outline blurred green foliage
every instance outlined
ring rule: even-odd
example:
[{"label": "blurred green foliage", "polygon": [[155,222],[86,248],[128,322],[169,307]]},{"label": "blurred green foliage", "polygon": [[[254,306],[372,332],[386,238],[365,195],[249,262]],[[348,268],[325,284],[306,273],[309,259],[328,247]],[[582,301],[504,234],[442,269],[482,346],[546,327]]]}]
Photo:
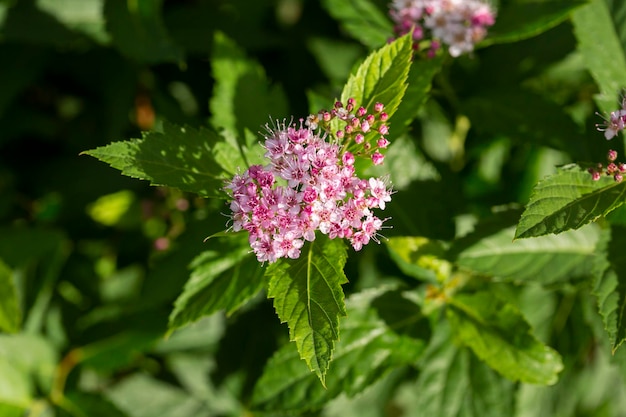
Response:
[{"label": "blurred green foliage", "polygon": [[[608,146],[595,130],[596,110],[612,110],[625,84],[626,3],[617,0],[571,1],[499,0],[502,19],[472,56],[412,64],[406,96],[420,99],[399,103],[385,167],[398,190],[388,208],[394,228],[384,231],[390,242],[349,255],[345,266],[348,319],[324,390],[299,358],[265,293],[260,269],[236,244],[205,238],[226,229],[223,201],[129,178],[80,153],[134,137],[136,148],[175,125],[206,134],[211,157],[230,173],[259,157],[257,132],[272,118],[301,117],[338,99],[351,71],[392,34],[384,0],[0,0],[0,361],[0,416],[57,416],[158,417],[267,415],[374,416],[626,416],[625,353],[620,347],[626,324],[618,309],[626,303],[620,253],[624,213],[615,209],[602,231],[597,225],[515,246],[513,228],[536,183],[562,163],[603,160]],[[525,343],[538,355],[528,361],[552,369],[540,381],[509,373],[482,343],[494,343],[515,357]],[[463,286],[469,292],[448,310],[449,324],[437,304]],[[204,196],[218,197],[220,180],[211,180]],[[506,345],[512,329],[521,329],[518,342]],[[106,161],[136,173],[144,168]],[[527,382],[552,383],[562,367],[557,384],[547,387]],[[487,298],[506,313],[487,309]],[[244,283],[247,278],[259,280],[253,290]],[[623,143],[610,143],[623,155]],[[561,359],[540,357],[555,351]]]}]

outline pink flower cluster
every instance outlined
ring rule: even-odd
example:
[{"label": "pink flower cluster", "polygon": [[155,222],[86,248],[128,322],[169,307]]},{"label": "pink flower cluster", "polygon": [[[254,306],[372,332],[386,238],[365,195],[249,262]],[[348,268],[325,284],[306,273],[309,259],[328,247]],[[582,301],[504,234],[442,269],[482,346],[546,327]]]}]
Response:
[{"label": "pink flower cluster", "polygon": [[608,119],[602,124],[596,125],[599,131],[604,132],[605,139],[609,140],[616,136],[620,131],[624,130],[626,123],[626,97],[623,97],[621,105],[621,109],[611,112]]},{"label": "pink flower cluster", "polygon": [[[355,173],[355,155],[337,144],[327,141],[328,135],[316,133],[316,116],[309,116],[305,125],[301,119],[299,126],[293,123],[277,122],[273,128],[267,127],[264,146],[268,164],[253,166],[227,183],[225,189],[232,199],[230,203],[232,226],[233,231],[248,230],[250,245],[259,262],[274,262],[280,258],[298,258],[305,241],[314,241],[316,229],[330,238],[347,238],[355,250],[359,250],[371,240],[378,241],[377,237],[384,221],[373,214],[372,209],[376,208],[383,209],[390,200],[392,192],[386,180],[379,178],[360,179]],[[371,156],[375,164],[377,149]],[[345,120],[351,120],[358,116],[350,117],[346,115]],[[345,108],[336,104],[335,110]],[[321,112],[323,122],[325,112]]]},{"label": "pink flower cluster", "polygon": [[617,151],[613,150],[609,150],[607,156],[607,164],[606,168],[600,163],[597,164],[597,166],[589,168],[588,171],[591,174],[594,181],[598,181],[601,177],[603,173],[607,176],[612,176],[616,182],[620,182],[623,180],[623,176],[626,172],[626,163],[616,162],[618,155]]},{"label": "pink flower cluster", "polygon": [[495,14],[490,5],[479,0],[393,0],[390,6],[390,15],[395,23],[395,32],[399,36],[412,32],[414,41],[431,40],[428,55],[433,56],[440,47],[442,43],[448,46],[449,53],[454,57],[473,50],[475,44],[485,38],[487,32],[487,28],[495,23]]}]

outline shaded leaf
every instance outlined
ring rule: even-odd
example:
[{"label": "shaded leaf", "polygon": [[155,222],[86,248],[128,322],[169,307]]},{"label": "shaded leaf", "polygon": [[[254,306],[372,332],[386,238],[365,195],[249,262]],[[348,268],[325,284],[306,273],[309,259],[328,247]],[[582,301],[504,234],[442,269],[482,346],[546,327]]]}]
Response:
[{"label": "shaded leaf", "polygon": [[[216,32],[214,39],[214,47],[211,58],[212,73],[215,83],[210,101],[211,123],[216,129],[225,129],[234,137],[238,139],[239,146],[251,147],[256,140],[252,132],[257,133],[272,117],[281,119],[289,117],[286,97],[279,85],[271,85],[262,66],[246,56],[244,51],[237,46],[234,42],[221,32]],[[261,156],[265,150],[255,149]]]},{"label": "shaded leaf", "polygon": [[192,273],[183,290],[177,299],[169,320],[169,326],[171,330],[181,327],[202,317],[224,309],[227,314],[231,314],[247,301],[264,288],[267,282],[263,274],[263,270],[256,258],[250,251],[247,236],[231,236],[227,238],[222,238],[216,241],[215,248],[204,252],[193,260],[191,265]]},{"label": "shaded leaf", "polygon": [[323,0],[322,5],[332,17],[339,21],[343,29],[356,39],[365,45],[371,48],[377,48],[384,44],[393,37],[393,26],[391,20],[370,0]]},{"label": "shaded leaf", "polygon": [[[574,33],[578,41],[578,50],[583,55],[585,64],[599,87],[600,94],[595,97],[598,107],[607,114],[619,107],[617,99],[620,92],[626,85],[626,78],[623,73],[626,66],[626,59],[623,46],[620,42],[609,10],[604,0],[593,0],[587,5],[577,10],[572,16],[572,20],[574,27]],[[598,47],[599,41],[603,47]]]},{"label": "shaded leaf", "polygon": [[599,255],[595,264],[595,279],[593,291],[598,301],[598,309],[607,332],[613,353],[619,348],[626,338],[626,318],[623,314],[626,310],[626,259],[623,255],[623,246],[626,242],[626,227],[614,225],[609,229],[604,231],[597,250]]},{"label": "shaded leaf", "polygon": [[626,182],[617,183],[612,178],[604,177],[597,181],[593,181],[589,173],[576,166],[569,166],[558,170],[556,174],[547,177],[536,185],[517,226],[515,238],[523,238],[540,236],[552,233],[559,233],[571,229],[576,229],[607,214],[624,203],[626,194]]},{"label": "shaded leaf", "polygon": [[393,123],[393,128],[389,131],[393,138],[397,137],[406,131],[406,126],[417,116],[418,112],[427,100],[433,83],[433,79],[440,70],[446,58],[446,54],[439,54],[432,59],[415,60],[411,63],[407,79],[408,86],[394,116]]},{"label": "shaded leaf", "polygon": [[[463,204],[459,199],[462,195],[457,188],[454,178],[449,178],[444,181],[440,180],[415,181],[406,189],[393,195],[393,199],[385,211],[391,219],[387,223],[394,228],[389,230],[385,234],[390,237],[396,235],[407,236],[420,236],[432,239],[450,240],[454,238],[455,226],[453,219],[455,214],[459,211]],[[424,204],[425,200],[429,204]]]},{"label": "shaded leaf", "polygon": [[59,410],[59,417],[66,417],[127,417],[128,415],[120,410],[111,402],[101,395],[77,391],[68,392],[63,398]]},{"label": "shaded leaf", "polygon": [[483,91],[478,95],[466,99],[463,103],[463,110],[471,120],[473,125],[478,131],[494,135],[505,135],[521,143],[531,142],[543,146],[548,146],[565,151],[572,155],[583,155],[584,141],[579,132],[579,128],[568,114],[564,112],[563,107],[535,93],[522,89],[508,87],[505,89]]},{"label": "shaded leaf", "polygon": [[341,285],[348,282],[343,270],[347,257],[347,253],[344,243],[338,239],[332,240],[320,235],[315,241],[309,243],[303,248],[300,258],[296,260],[281,259],[269,266],[266,272],[269,282],[268,297],[274,298],[274,306],[281,322],[287,322],[291,341],[295,341],[300,357],[304,359],[309,369],[316,374],[323,384],[332,357],[335,344],[339,337],[339,317],[345,315],[344,295]]},{"label": "shaded leaf", "polygon": [[505,281],[531,281],[546,284],[590,275],[595,257],[596,244],[599,238],[599,229],[593,225],[588,225],[578,230],[568,231],[558,235],[552,235],[513,241],[514,227],[506,228],[490,236],[484,238],[460,250],[456,262],[461,266],[483,274],[489,275]]},{"label": "shaded leaf", "polygon": [[447,315],[453,334],[459,341],[473,350],[476,355],[492,368],[510,380],[537,384],[550,385],[557,382],[558,374],[563,368],[561,358],[557,352],[540,342],[532,333],[529,325],[516,307],[497,298],[494,293],[484,292],[471,294],[458,294],[449,300]]},{"label": "shaded leaf", "polygon": [[36,7],[35,2],[31,1],[17,1],[13,6],[9,7],[0,30],[0,34],[4,40],[10,40],[28,44],[36,44],[49,45],[60,48],[83,48],[90,44],[89,38],[71,30],[49,14]]},{"label": "shaded leaf", "polygon": [[83,152],[104,162],[121,171],[124,175],[149,181],[153,185],[165,185],[198,194],[204,197],[225,197],[222,192],[223,180],[229,175],[217,162],[212,149],[221,139],[216,133],[211,130],[201,128],[197,130],[188,126],[182,127],[163,122],[163,132],[144,132],[142,139],[134,139],[127,141],[115,142],[105,146]]},{"label": "shaded leaf", "polygon": [[511,2],[497,11],[496,20],[494,26],[489,29],[487,38],[479,44],[482,46],[499,43],[515,42],[538,35],[556,26],[566,20],[574,10],[587,3],[587,0],[562,0],[558,1],[535,1]]},{"label": "shaded leaf", "polygon": [[112,38],[115,45],[122,53],[132,60],[149,63],[173,61],[180,61],[183,57],[183,50],[171,40],[162,21],[161,11],[162,5],[162,0],[138,0],[131,2],[115,0],[105,2],[104,11],[107,29]]},{"label": "shaded leaf", "polygon": [[15,285],[13,281],[13,273],[5,263],[0,260],[0,330],[12,333],[19,331],[21,320],[21,311],[19,307]]},{"label": "shaded leaf", "polygon": [[415,362],[422,352],[428,332],[421,327],[413,329],[412,337],[406,336],[407,327],[424,326],[425,320],[418,305],[404,297],[399,293],[382,287],[353,295],[346,302],[347,316],[342,322],[341,338],[337,344],[332,365],[326,376],[326,387],[321,386],[316,378],[299,358],[296,349],[290,344],[283,346],[269,361],[263,374],[256,384],[253,396],[253,407],[267,411],[300,411],[320,408],[328,401],[342,393],[350,397],[360,392],[393,368]]},{"label": "shaded leaf", "polygon": [[397,405],[403,410],[403,415],[418,417],[436,416],[441,417],[497,417],[512,415],[513,395],[513,383],[501,377],[484,364],[471,355],[468,349],[462,348],[449,341],[451,336],[449,327],[445,322],[437,323],[436,330],[424,355],[420,361],[420,372],[416,382],[401,388]]}]

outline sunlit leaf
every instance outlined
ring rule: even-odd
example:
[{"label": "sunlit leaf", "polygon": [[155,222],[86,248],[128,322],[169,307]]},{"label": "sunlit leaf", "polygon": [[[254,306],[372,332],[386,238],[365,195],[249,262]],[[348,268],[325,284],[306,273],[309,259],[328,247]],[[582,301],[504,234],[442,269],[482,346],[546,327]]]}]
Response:
[{"label": "sunlit leaf", "polygon": [[288,323],[291,342],[295,342],[300,356],[323,383],[332,358],[336,342],[339,338],[339,317],[346,315],[343,292],[341,285],[347,282],[343,269],[347,256],[345,245],[338,239],[332,240],[320,235],[315,241],[306,244],[298,260],[287,260],[281,259],[269,266],[266,272],[269,282],[268,297],[274,298],[274,306],[281,321]]},{"label": "sunlit leaf", "polygon": [[595,255],[596,247],[599,236],[599,229],[593,225],[588,225],[578,230],[568,231],[558,235],[551,235],[513,241],[514,227],[506,228],[492,235],[482,239],[461,250],[456,260],[459,265],[480,273],[492,276],[502,280],[511,281],[532,281],[546,284],[569,279],[590,276]]},{"label": "sunlit leaf", "polygon": [[40,389],[49,394],[52,385],[54,373],[57,363],[57,353],[49,341],[40,336],[21,334],[8,335],[0,334],[0,371],[3,376],[0,385],[0,404],[27,408]]},{"label": "sunlit leaf", "polygon": [[215,248],[204,252],[191,263],[192,274],[183,291],[177,299],[173,310],[170,316],[169,327],[173,329],[183,326],[200,318],[220,310],[225,310],[227,314],[231,314],[265,287],[267,282],[264,276],[262,267],[250,250],[246,236],[221,238],[216,241]]},{"label": "sunlit leaf", "polygon": [[421,329],[410,337],[406,336],[403,331],[409,326],[424,326],[424,319],[418,306],[397,292],[391,292],[382,287],[377,289],[355,294],[346,301],[347,317],[342,320],[341,337],[337,344],[332,364],[326,376],[326,387],[321,386],[315,375],[311,373],[300,359],[292,344],[284,345],[269,361],[262,376],[256,384],[253,396],[253,408],[269,411],[299,411],[319,408],[331,399],[342,393],[351,397],[360,392],[366,387],[395,367],[415,362],[419,357],[425,344],[419,337],[428,337],[428,332]]},{"label": "sunlit leaf", "polygon": [[9,267],[0,259],[0,330],[7,332],[15,332],[19,331],[21,320],[21,311],[19,307],[15,285],[13,281],[13,273]]},{"label": "sunlit leaf", "polygon": [[[587,5],[577,10],[572,16],[572,20],[574,27],[574,33],[578,41],[578,49],[583,55],[585,64],[599,87],[600,93],[595,99],[600,109],[607,114],[618,108],[618,95],[625,86],[624,68],[626,68],[626,58],[623,45],[621,44],[605,0],[593,0]],[[598,41],[603,46],[598,48]]]},{"label": "sunlit leaf", "polygon": [[593,181],[590,174],[577,167],[570,166],[559,170],[556,174],[549,176],[537,184],[516,229],[515,238],[523,238],[540,236],[552,233],[559,233],[571,229],[576,229],[607,214],[624,203],[626,194],[626,182],[615,182],[612,178],[604,177],[597,181]]},{"label": "sunlit leaf", "polygon": [[105,0],[37,0],[37,4],[41,9],[54,16],[67,27],[76,31],[84,33],[100,43],[108,43],[110,39],[108,34],[105,29],[105,22],[103,14],[104,4]]},{"label": "sunlit leaf", "polygon": [[195,129],[188,126],[182,127],[168,123],[164,123],[162,132],[145,132],[142,139],[116,142],[83,153],[94,157],[122,171],[124,175],[149,181],[153,185],[165,185],[187,191],[193,192],[205,197],[224,197],[221,190],[224,185],[223,181],[228,175],[215,159],[212,148],[222,139],[212,130],[202,128]]},{"label": "sunlit leaf", "polygon": [[433,282],[437,282],[437,278],[446,278],[451,269],[450,263],[445,260],[445,249],[440,242],[431,240],[423,237],[392,237],[385,241],[391,256],[405,274],[421,279]]},{"label": "sunlit leaf", "polygon": [[391,118],[400,104],[407,88],[407,79],[411,65],[412,43],[410,36],[404,36],[397,40],[384,46],[370,55],[366,59],[350,77],[345,85],[341,95],[342,102],[346,103],[349,98],[354,98],[356,102],[371,111],[376,102],[382,102],[385,106],[384,110]]},{"label": "sunlit leaf", "polygon": [[557,352],[542,343],[533,335],[530,327],[517,308],[497,298],[492,292],[479,292],[472,294],[457,294],[451,300],[446,312],[453,334],[459,341],[473,350],[476,355],[492,368],[507,378],[516,381],[547,385],[551,385],[557,382],[559,373],[563,368],[561,357]]}]

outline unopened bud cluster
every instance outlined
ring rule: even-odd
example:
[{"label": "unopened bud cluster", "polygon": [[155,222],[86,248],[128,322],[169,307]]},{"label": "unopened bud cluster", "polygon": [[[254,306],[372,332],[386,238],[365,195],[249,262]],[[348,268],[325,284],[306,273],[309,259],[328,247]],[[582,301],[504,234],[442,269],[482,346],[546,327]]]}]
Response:
[{"label": "unopened bud cluster", "polygon": [[[356,144],[356,156],[369,156],[375,166],[383,163],[384,157],[380,150],[387,148],[390,142],[386,139],[389,129],[387,124],[388,116],[382,103],[376,103],[372,113],[362,106],[357,107],[354,98],[349,98],[346,105],[338,100],[330,111],[322,109],[316,114],[309,116],[306,121],[307,127],[314,130],[319,128],[330,133],[343,143],[344,150],[352,143]],[[330,131],[338,125],[338,130]],[[333,123],[336,119],[340,123]]]},{"label": "unopened bud cluster", "polygon": [[395,23],[394,29],[398,37],[411,32],[414,40],[418,42],[424,40],[430,40],[428,55],[432,57],[443,44],[448,46],[448,50],[451,56],[455,57],[473,50],[475,44],[485,38],[487,32],[487,28],[495,23],[495,14],[490,5],[478,0],[393,0],[390,6],[390,15]]},{"label": "unopened bud cluster", "polygon": [[607,176],[612,176],[616,182],[621,182],[623,179],[623,177],[626,173],[626,164],[621,162],[616,162],[618,155],[617,151],[613,150],[609,150],[607,157],[607,164],[605,168],[600,162],[597,166],[589,168],[588,171],[592,176],[593,180],[596,181],[600,179],[603,174]]},{"label": "unopened bud cluster", "polygon": [[[298,258],[305,241],[313,241],[317,230],[331,238],[346,238],[357,252],[371,240],[378,242],[378,233],[386,219],[380,219],[371,210],[377,208],[382,210],[391,199],[392,190],[385,178],[360,179],[355,172],[355,155],[340,145],[340,141],[352,140],[358,141],[362,135],[364,123],[369,123],[370,129],[377,129],[387,132],[381,105],[377,105],[378,112],[370,124],[365,111],[356,110],[357,115],[350,116],[355,100],[350,100],[346,109],[339,102],[331,112],[321,112],[298,123],[276,122],[274,126],[266,126],[264,149],[268,164],[252,166],[241,175],[237,174],[224,187],[230,198],[231,228],[235,231],[246,230],[249,234],[249,243],[259,262],[274,262],[280,258]],[[342,134],[330,135],[324,129],[334,117],[346,121]],[[375,165],[383,162],[377,149],[368,153]],[[372,147],[362,143],[363,147],[371,151]]]}]

